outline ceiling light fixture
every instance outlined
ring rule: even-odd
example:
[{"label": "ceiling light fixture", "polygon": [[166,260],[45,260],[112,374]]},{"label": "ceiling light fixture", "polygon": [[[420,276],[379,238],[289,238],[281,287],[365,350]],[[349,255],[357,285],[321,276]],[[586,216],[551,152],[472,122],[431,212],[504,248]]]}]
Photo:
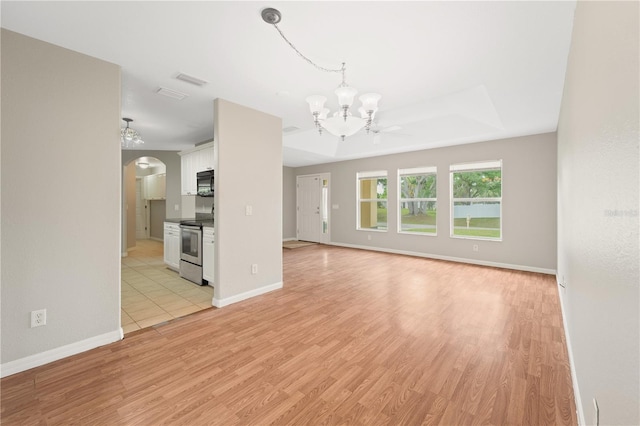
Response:
[{"label": "ceiling light fixture", "polygon": [[146,169],[150,167],[149,163],[145,162],[139,162],[135,164],[142,169]]},{"label": "ceiling light fixture", "polygon": [[129,118],[122,118],[122,120],[126,122],[126,127],[121,129],[121,144],[122,148],[131,148],[135,147],[144,143],[140,136],[139,132],[129,127],[130,122],[133,122],[133,120]]},{"label": "ceiling light fixture", "polygon": [[327,97],[319,95],[309,96],[306,100],[309,104],[310,110],[314,118],[314,124],[321,135],[324,129],[333,135],[340,136],[342,140],[356,133],[364,128],[369,134],[374,116],[378,109],[377,103],[381,99],[381,95],[376,93],[369,93],[361,95],[359,99],[363,104],[358,110],[360,117],[352,115],[350,109],[357,91],[355,88],[348,86],[345,79],[346,63],[343,62],[340,69],[329,69],[319,66],[301,53],[284,35],[277,25],[281,20],[281,14],[277,9],[266,8],[261,11],[262,19],[267,23],[273,25],[281,36],[300,57],[320,71],[342,73],[342,82],[335,91],[340,109],[329,117],[330,110],[324,107]]}]

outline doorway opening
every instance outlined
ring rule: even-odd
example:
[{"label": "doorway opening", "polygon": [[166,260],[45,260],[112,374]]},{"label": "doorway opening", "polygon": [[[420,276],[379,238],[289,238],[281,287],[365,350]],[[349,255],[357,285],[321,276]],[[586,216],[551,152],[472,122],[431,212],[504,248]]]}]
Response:
[{"label": "doorway opening", "polygon": [[166,164],[154,157],[143,156],[133,160],[125,166],[124,183],[126,190],[126,207],[125,212],[126,216],[122,223],[126,228],[124,234],[126,238],[126,252],[136,247],[138,240],[153,239],[157,241],[163,241],[163,224],[166,217]]},{"label": "doorway opening", "polygon": [[[167,215],[166,211],[167,163],[154,157],[141,156],[124,163],[123,180],[123,207],[122,214],[123,256],[121,260],[121,325],[125,335],[132,332],[162,323],[212,307],[213,287],[207,286],[200,287],[181,278],[177,272],[167,267],[164,254],[164,225]],[[168,187],[177,187],[170,182]]]}]

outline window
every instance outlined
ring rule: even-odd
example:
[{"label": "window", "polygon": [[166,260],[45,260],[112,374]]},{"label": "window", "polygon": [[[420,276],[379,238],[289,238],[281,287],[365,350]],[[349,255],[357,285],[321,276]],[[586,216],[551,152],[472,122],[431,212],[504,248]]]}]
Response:
[{"label": "window", "polygon": [[329,220],[329,211],[328,207],[329,201],[328,197],[329,193],[328,191],[329,189],[328,185],[329,181],[325,178],[323,178],[321,184],[322,182],[322,202],[321,206],[322,214],[322,234],[328,234],[329,230],[328,224]]},{"label": "window", "polygon": [[424,167],[426,168],[398,169],[398,183],[399,187],[398,192],[400,194],[398,206],[398,232],[403,233],[414,233],[432,235],[436,235],[436,167]]},{"label": "window", "polygon": [[502,177],[502,164],[501,160],[478,163],[451,165],[450,170],[452,212],[451,219],[451,237],[502,240],[501,223]]},{"label": "window", "polygon": [[374,172],[362,172],[357,174],[358,195],[357,229],[362,230],[374,230],[387,231],[387,171],[376,171]]}]

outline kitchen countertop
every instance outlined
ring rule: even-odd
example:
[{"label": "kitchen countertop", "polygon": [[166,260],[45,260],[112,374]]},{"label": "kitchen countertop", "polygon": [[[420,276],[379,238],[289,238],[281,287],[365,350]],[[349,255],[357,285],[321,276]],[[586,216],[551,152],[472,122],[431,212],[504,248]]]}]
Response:
[{"label": "kitchen countertop", "polygon": [[163,221],[171,223],[175,223],[179,224],[181,221],[186,220],[194,220],[196,219],[192,219],[174,218],[167,218]]},{"label": "kitchen countertop", "polygon": [[[192,218],[166,218],[164,221],[166,222],[179,224],[183,221],[195,221],[198,219]],[[214,221],[212,220],[202,220],[202,223],[203,227],[212,228],[214,227]]]}]

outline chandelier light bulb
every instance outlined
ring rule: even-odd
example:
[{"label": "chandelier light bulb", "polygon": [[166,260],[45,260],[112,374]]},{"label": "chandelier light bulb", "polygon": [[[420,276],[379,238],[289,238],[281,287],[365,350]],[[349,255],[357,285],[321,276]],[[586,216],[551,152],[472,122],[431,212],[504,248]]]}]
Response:
[{"label": "chandelier light bulb", "polygon": [[312,114],[318,114],[322,111],[324,107],[324,103],[327,101],[326,97],[319,95],[313,95],[308,97],[307,96],[306,100],[309,104],[310,110]]},{"label": "chandelier light bulb", "polygon": [[366,112],[375,112],[377,109],[377,102],[381,99],[381,95],[376,93],[367,93],[360,96],[359,99],[362,103],[362,106]]},{"label": "chandelier light bulb", "polygon": [[352,105],[354,98],[358,91],[350,86],[342,85],[335,90],[335,93],[338,97],[338,102],[341,108],[348,108]]}]

